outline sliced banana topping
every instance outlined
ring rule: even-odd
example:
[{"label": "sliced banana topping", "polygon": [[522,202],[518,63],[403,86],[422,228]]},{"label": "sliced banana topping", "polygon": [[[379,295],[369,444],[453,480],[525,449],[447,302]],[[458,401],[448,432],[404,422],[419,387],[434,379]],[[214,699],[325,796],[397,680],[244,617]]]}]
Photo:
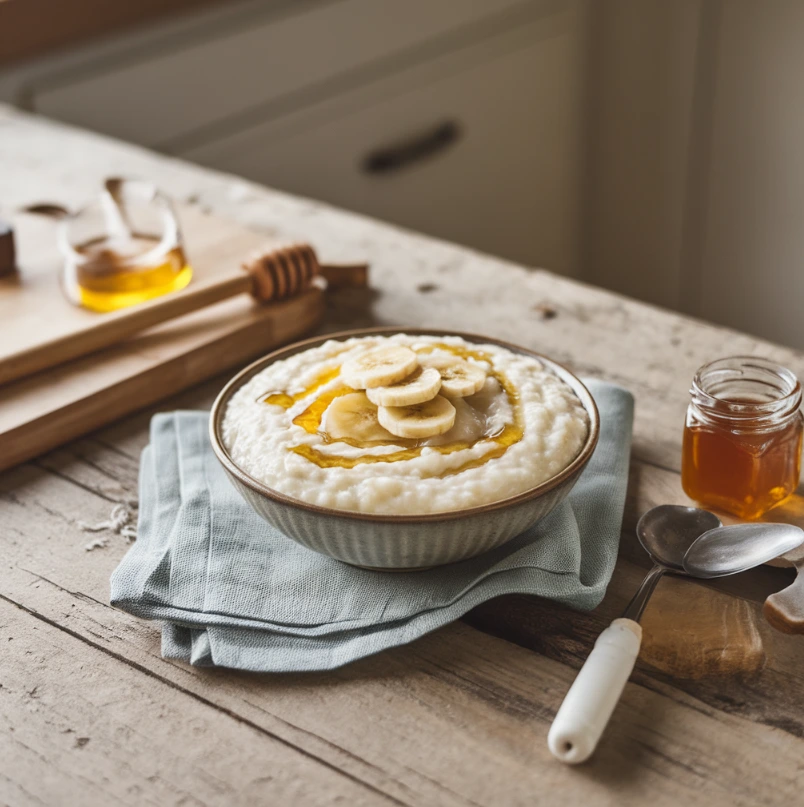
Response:
[{"label": "sliced banana topping", "polygon": [[419,362],[424,367],[431,367],[438,370],[442,381],[440,391],[441,395],[451,398],[460,398],[472,395],[481,390],[485,384],[486,374],[481,367],[459,358],[450,356],[424,354],[419,356]]},{"label": "sliced banana topping", "polygon": [[472,446],[478,441],[488,436],[487,421],[483,414],[477,411],[474,405],[461,398],[450,399],[450,401],[456,410],[456,416],[454,424],[448,432],[423,440],[424,445],[431,446],[437,446],[449,443],[464,443],[468,446]]},{"label": "sliced banana topping", "polygon": [[408,406],[432,400],[438,393],[442,383],[439,371],[434,368],[425,368],[419,367],[407,377],[396,384],[368,389],[366,393],[370,401],[380,406],[393,407]]},{"label": "sliced banana topping", "polygon": [[379,423],[395,436],[408,438],[424,438],[441,434],[449,430],[454,425],[456,414],[455,407],[444,397],[438,395],[431,400],[418,404],[402,407],[391,407],[379,406],[378,411]]},{"label": "sliced banana topping", "polygon": [[394,345],[370,350],[344,362],[341,368],[341,375],[346,384],[355,389],[366,389],[392,385],[402,380],[412,373],[418,366],[418,357],[414,351],[404,346]]},{"label": "sliced banana topping", "polygon": [[330,404],[325,413],[322,424],[324,430],[331,438],[338,439],[346,438],[362,442],[385,441],[392,441],[394,436],[379,423],[377,406],[370,401],[364,392],[356,392],[337,397]]}]

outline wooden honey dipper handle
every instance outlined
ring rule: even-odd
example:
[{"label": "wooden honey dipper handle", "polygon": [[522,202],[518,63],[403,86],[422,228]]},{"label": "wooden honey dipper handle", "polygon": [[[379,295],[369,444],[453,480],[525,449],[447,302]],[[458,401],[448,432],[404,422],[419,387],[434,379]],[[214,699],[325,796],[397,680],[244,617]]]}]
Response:
[{"label": "wooden honey dipper handle", "polygon": [[367,282],[367,268],[365,264],[343,265],[321,265],[310,245],[298,244],[253,254],[242,264],[245,271],[206,285],[190,286],[180,292],[153,299],[136,307],[105,314],[97,326],[80,334],[52,340],[28,351],[20,352],[0,366],[0,385],[79,357],[124,340],[144,330],[240,294],[249,293],[262,304],[282,300],[304,291],[319,274],[332,286],[365,286]]},{"label": "wooden honey dipper handle", "polygon": [[312,247],[306,244],[295,244],[276,249],[254,253],[242,265],[252,279],[251,293],[256,299],[265,302],[282,299],[298,293],[308,286],[316,276],[323,276],[330,287],[363,287],[367,285],[367,264],[321,265]]}]

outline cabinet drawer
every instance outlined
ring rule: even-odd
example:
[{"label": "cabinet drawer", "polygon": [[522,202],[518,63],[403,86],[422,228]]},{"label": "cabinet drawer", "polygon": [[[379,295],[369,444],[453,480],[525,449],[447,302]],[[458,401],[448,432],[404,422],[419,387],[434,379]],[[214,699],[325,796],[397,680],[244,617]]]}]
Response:
[{"label": "cabinet drawer", "polygon": [[446,58],[335,99],[304,112],[186,152],[181,156],[298,194],[313,197],[533,265],[573,274],[576,267],[575,227],[577,222],[580,125],[581,40],[575,3],[565,3],[564,12],[531,22],[509,35],[463,51],[459,57]]},{"label": "cabinet drawer", "polygon": [[39,75],[28,94],[36,111],[52,117],[146,145],[157,147],[238,115],[247,114],[281,102],[284,111],[309,102],[310,98],[292,99],[293,94],[345,76],[494,15],[505,15],[523,4],[521,0],[353,0],[284,3],[268,0],[235,30],[196,32],[189,43],[182,38],[156,43],[143,41],[138,50],[147,49],[147,55],[123,53],[108,56],[93,67],[75,65],[72,78],[69,68]]}]

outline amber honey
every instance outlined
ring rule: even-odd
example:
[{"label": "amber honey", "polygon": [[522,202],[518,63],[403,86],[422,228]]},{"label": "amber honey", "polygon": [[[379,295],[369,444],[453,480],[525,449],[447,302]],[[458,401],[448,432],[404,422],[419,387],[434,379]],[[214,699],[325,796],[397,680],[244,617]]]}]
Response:
[{"label": "amber honey", "polygon": [[694,380],[683,438],[682,461],[682,485],[688,495],[702,504],[749,519],[757,518],[782,502],[796,490],[800,476],[803,423],[800,411],[801,388],[792,373],[768,361],[751,357],[719,360],[700,369]]},{"label": "amber honey", "polygon": [[104,185],[104,189],[97,199],[60,222],[57,236],[59,247],[64,258],[63,289],[72,302],[97,312],[108,312],[134,305],[183,288],[191,281],[192,273],[184,252],[179,223],[169,199],[149,181],[109,178]]},{"label": "amber honey", "polygon": [[65,273],[68,295],[77,303],[93,311],[106,312],[137,304],[185,287],[191,281],[192,271],[180,245],[163,252],[159,250],[159,239],[143,236],[134,236],[121,245],[105,237],[91,240],[75,247],[76,258]]},{"label": "amber honey", "polygon": [[[445,444],[425,446],[423,441],[395,437],[392,441],[364,442],[341,437],[336,440],[357,448],[368,448],[387,445],[398,446],[400,450],[386,454],[345,457],[322,453],[314,447],[306,444],[294,446],[291,450],[321,468],[341,467],[350,468],[367,463],[386,463],[411,460],[419,456],[425,448],[445,455],[470,448],[481,442],[489,444],[490,448],[482,457],[472,459],[437,476],[449,476],[483,464],[504,454],[508,448],[521,440],[523,436],[522,419],[517,394],[512,384],[503,374],[492,370],[489,374],[497,380],[507,397],[515,416],[514,423],[508,424],[496,435],[488,435],[476,441],[453,441]],[[336,397],[355,392],[351,387],[342,386],[329,389],[315,397],[302,412],[293,419],[293,423],[311,434],[319,434],[327,443],[331,439],[322,429],[322,420],[327,408]],[[265,403],[280,406],[286,409],[307,398],[317,390],[328,384],[338,376],[340,369],[338,365],[325,368],[308,387],[293,394],[283,391],[272,392],[261,398]],[[465,359],[469,357],[488,362],[490,358],[481,351],[440,343],[422,348],[418,351],[424,353],[439,348]]]}]

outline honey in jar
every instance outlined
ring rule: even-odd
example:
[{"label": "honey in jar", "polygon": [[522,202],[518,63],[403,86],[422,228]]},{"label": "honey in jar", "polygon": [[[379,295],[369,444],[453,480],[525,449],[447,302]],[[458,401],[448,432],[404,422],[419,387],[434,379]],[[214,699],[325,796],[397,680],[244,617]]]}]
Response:
[{"label": "honey in jar", "polygon": [[64,219],[59,230],[59,246],[64,257],[63,288],[72,302],[97,312],[107,312],[133,305],[185,287],[191,280],[192,270],[186,259],[178,222],[169,199],[150,183],[138,180],[110,179],[98,200]]},{"label": "honey in jar", "polygon": [[693,380],[683,439],[682,458],[682,486],[689,496],[704,505],[748,519],[757,518],[789,497],[797,488],[800,476],[803,421],[800,409],[802,394],[800,384],[792,372],[770,361],[754,357],[734,357],[715,361],[699,369]]},{"label": "honey in jar", "polygon": [[148,236],[134,235],[122,242],[103,237],[76,246],[75,252],[82,257],[64,274],[69,279],[68,294],[75,302],[94,311],[105,312],[129,306],[185,287],[190,281],[192,273],[181,246],[175,245],[168,249],[161,247],[158,239]]}]

